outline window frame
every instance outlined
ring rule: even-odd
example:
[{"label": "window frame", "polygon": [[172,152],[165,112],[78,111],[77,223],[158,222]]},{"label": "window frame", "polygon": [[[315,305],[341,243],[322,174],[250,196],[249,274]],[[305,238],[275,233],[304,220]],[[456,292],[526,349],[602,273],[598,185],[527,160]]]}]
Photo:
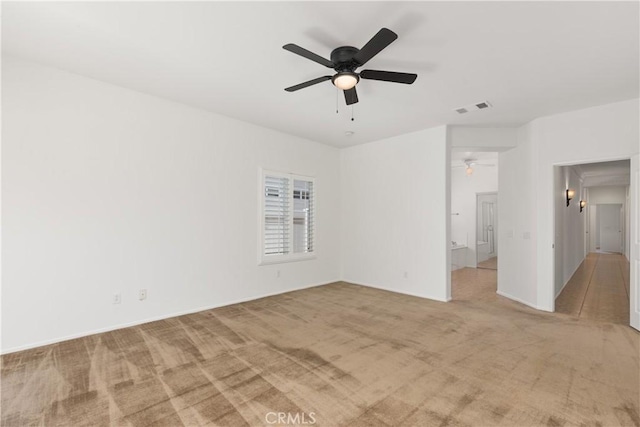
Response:
[{"label": "window frame", "polygon": [[[259,236],[258,243],[258,265],[267,265],[310,260],[317,258],[316,251],[316,243],[315,234],[317,221],[316,186],[315,177],[275,171],[261,168],[259,174],[259,188],[258,201],[259,205],[258,232]],[[288,191],[289,214],[288,223],[288,238],[291,252],[286,254],[268,255],[264,253],[265,241],[265,185],[267,176],[278,178],[285,178],[289,180]],[[299,180],[313,183],[310,199],[313,205],[312,224],[312,233],[314,234],[313,249],[309,252],[293,253],[294,241],[294,180]]]}]

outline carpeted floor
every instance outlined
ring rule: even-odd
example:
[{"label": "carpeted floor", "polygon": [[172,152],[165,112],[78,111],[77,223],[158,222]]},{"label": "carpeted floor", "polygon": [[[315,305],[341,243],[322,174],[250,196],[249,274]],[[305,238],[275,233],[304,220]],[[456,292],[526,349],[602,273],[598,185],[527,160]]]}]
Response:
[{"label": "carpeted floor", "polygon": [[585,259],[570,279],[556,300],[556,311],[585,319],[629,325],[629,306],[629,262],[623,255],[617,254],[589,253]]},{"label": "carpeted floor", "polygon": [[497,257],[493,257],[481,262],[477,262],[477,268],[491,269],[496,270],[497,268]]},{"label": "carpeted floor", "polygon": [[454,273],[454,302],[443,303],[342,283],[323,286],[83,338],[2,357],[2,426],[31,425],[189,425],[256,426],[286,424],[372,426],[398,425],[417,426],[486,426],[639,425],[640,334],[625,325],[581,320],[566,315],[542,313],[495,295],[495,271],[464,269]]}]

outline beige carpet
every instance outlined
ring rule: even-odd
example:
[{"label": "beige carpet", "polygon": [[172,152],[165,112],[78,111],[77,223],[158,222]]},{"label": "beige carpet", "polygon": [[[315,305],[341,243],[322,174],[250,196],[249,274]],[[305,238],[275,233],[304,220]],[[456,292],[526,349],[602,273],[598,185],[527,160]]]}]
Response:
[{"label": "beige carpet", "polygon": [[570,279],[556,300],[556,311],[584,319],[616,323],[629,325],[629,263],[623,255],[617,254],[589,253],[585,259]]},{"label": "beige carpet", "polygon": [[497,268],[497,257],[493,257],[481,262],[477,262],[477,268],[491,269],[496,270]]},{"label": "beige carpet", "polygon": [[294,422],[328,426],[375,426],[396,425],[419,426],[486,426],[639,425],[639,365],[640,335],[627,326],[579,320],[568,315],[541,313],[495,295],[495,271],[463,269],[455,275],[454,302],[441,303],[348,284],[333,284],[83,338],[2,357],[2,426],[29,425],[176,425],[262,426],[278,420],[272,412],[284,412],[283,426]]}]

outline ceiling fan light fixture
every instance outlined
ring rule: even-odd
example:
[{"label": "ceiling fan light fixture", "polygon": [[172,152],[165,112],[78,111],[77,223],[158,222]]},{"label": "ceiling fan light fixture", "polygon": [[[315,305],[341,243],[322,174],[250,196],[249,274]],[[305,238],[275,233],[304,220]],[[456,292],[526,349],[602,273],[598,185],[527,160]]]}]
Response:
[{"label": "ceiling fan light fixture", "polygon": [[467,166],[466,170],[466,174],[468,175],[472,175],[473,173],[473,168],[471,166]]},{"label": "ceiling fan light fixture", "polygon": [[350,72],[339,72],[332,77],[332,83],[338,88],[342,90],[347,90],[351,89],[356,86],[359,81],[359,77],[356,73]]}]

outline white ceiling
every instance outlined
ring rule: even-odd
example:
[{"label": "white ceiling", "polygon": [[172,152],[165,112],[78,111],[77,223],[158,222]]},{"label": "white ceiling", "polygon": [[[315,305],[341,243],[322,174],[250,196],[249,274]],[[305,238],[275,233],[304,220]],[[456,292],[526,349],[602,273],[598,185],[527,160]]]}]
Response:
[{"label": "white ceiling", "polygon": [[[2,44],[3,52],[101,80],[339,147],[353,145],[444,124],[487,125],[517,125],[545,115],[639,97],[639,2],[169,2],[2,2]],[[289,94],[283,88],[323,75],[332,70],[281,49],[285,43],[295,43],[326,58],[337,45],[363,46],[382,27],[389,27],[400,37],[363,68],[418,73],[418,79],[412,86],[367,80],[357,86],[360,102],[354,108],[355,122],[340,93],[340,114],[336,114],[336,89],[328,82]],[[495,108],[459,115],[451,111],[458,106],[488,100]],[[344,136],[347,130],[356,132],[353,136]]]}]

